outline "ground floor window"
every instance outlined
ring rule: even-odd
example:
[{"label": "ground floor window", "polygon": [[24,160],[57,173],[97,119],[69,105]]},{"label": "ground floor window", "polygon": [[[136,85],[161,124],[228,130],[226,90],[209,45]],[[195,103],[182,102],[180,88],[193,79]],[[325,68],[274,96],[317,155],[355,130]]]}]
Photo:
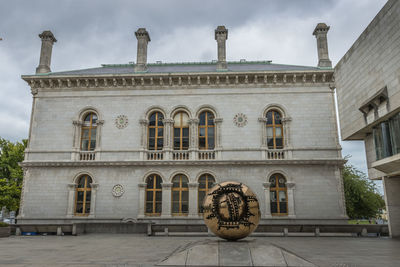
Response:
[{"label": "ground floor window", "polygon": [[86,216],[90,214],[91,192],[91,185],[92,181],[91,177],[87,175],[82,175],[77,181],[76,193],[75,202],[75,215],[80,216]]},{"label": "ground floor window", "polygon": [[153,174],[148,176],[146,180],[145,205],[145,214],[149,216],[157,216],[161,215],[162,207],[162,179],[159,175],[155,174]]},{"label": "ground floor window", "polygon": [[178,174],[173,178],[172,183],[172,215],[186,215],[188,214],[189,204],[189,198],[188,179],[185,175],[181,174]]},{"label": "ground floor window", "polygon": [[198,186],[198,211],[199,213],[203,213],[203,206],[202,206],[204,198],[209,190],[215,182],[215,180],[213,176],[209,174],[205,174],[201,175],[198,181],[199,185]]},{"label": "ground floor window", "polygon": [[288,210],[287,191],[286,180],[284,176],[280,174],[273,174],[270,178],[269,183],[270,181],[270,196],[271,214],[274,215],[286,215],[288,214]]}]

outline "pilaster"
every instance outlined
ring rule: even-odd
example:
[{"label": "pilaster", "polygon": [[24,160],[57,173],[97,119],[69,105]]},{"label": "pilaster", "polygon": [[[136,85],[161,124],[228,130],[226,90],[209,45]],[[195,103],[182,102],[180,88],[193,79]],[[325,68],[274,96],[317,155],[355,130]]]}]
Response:
[{"label": "pilaster", "polygon": [[140,183],[138,184],[139,192],[139,199],[138,204],[139,202],[138,213],[138,218],[144,218],[145,216],[145,191],[147,184],[145,183]]},{"label": "pilaster", "polygon": [[67,216],[68,218],[72,218],[74,215],[74,208],[75,192],[77,185],[76,183],[71,183],[69,184],[68,185],[68,199]]},{"label": "pilaster", "polygon": [[287,182],[286,184],[287,188],[288,208],[288,217],[290,218],[294,218],[296,217],[295,213],[294,196],[295,187],[295,183],[291,182]]},{"label": "pilaster", "polygon": [[162,208],[161,217],[164,218],[170,218],[171,216],[171,197],[172,191],[171,193],[172,183],[162,183]]},{"label": "pilaster", "polygon": [[272,218],[270,204],[270,187],[271,183],[270,182],[267,182],[263,183],[264,188],[265,206],[264,215],[261,217],[266,218]]},{"label": "pilaster", "polygon": [[198,182],[194,182],[192,183],[188,183],[189,189],[189,217],[198,217]]},{"label": "pilaster", "polygon": [[96,183],[91,183],[91,196],[90,207],[90,211],[89,218],[94,218],[95,216],[96,203],[96,199],[98,184]]}]

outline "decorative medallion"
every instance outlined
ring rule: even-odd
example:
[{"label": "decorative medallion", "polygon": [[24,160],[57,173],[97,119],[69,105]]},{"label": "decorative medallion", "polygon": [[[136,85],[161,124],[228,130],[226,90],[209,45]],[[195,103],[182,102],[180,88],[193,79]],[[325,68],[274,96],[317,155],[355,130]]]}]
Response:
[{"label": "decorative medallion", "polygon": [[204,199],[203,206],[204,210],[203,217],[208,228],[215,234],[220,237],[230,240],[237,240],[246,237],[255,230],[258,225],[260,218],[260,213],[259,204],[256,195],[252,192],[250,188],[243,184],[238,182],[224,182],[214,186],[209,192]]},{"label": "decorative medallion", "polygon": [[247,121],[247,117],[246,115],[242,113],[239,113],[235,115],[233,120],[235,125],[239,127],[244,127],[247,123],[248,119]]},{"label": "decorative medallion", "polygon": [[115,120],[116,127],[119,129],[123,129],[123,128],[127,127],[128,123],[128,117],[125,115],[119,115]]},{"label": "decorative medallion", "polygon": [[124,194],[124,190],[122,185],[118,184],[116,186],[115,184],[112,190],[112,193],[114,197],[120,197]]}]

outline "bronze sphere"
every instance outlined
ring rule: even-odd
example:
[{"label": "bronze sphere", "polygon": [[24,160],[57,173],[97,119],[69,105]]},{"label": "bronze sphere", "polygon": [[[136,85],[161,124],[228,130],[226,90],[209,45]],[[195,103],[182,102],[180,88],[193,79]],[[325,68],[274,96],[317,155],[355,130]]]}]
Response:
[{"label": "bronze sphere", "polygon": [[241,183],[228,181],[216,185],[209,190],[203,202],[203,217],[207,226],[213,233],[222,238],[229,240],[237,240],[246,237],[255,230],[258,225],[260,218],[260,213],[259,204],[256,196],[249,187]]}]

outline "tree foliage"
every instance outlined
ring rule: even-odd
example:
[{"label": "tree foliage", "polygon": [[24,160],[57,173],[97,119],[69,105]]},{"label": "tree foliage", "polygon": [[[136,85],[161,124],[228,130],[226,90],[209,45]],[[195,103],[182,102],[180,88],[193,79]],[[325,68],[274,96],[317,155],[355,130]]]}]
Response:
[{"label": "tree foliage", "polygon": [[4,139],[0,137],[0,208],[4,206],[9,210],[18,210],[19,206],[23,177],[23,170],[18,164],[23,161],[24,157],[24,151],[27,145],[27,141],[18,142],[14,143]]},{"label": "tree foliage", "polygon": [[372,218],[377,217],[381,209],[385,208],[385,203],[381,195],[377,191],[376,186],[374,182],[368,179],[364,173],[358,170],[353,166],[347,163],[344,167],[343,174],[344,189],[345,195],[347,213],[350,218],[355,219],[368,218]]}]

